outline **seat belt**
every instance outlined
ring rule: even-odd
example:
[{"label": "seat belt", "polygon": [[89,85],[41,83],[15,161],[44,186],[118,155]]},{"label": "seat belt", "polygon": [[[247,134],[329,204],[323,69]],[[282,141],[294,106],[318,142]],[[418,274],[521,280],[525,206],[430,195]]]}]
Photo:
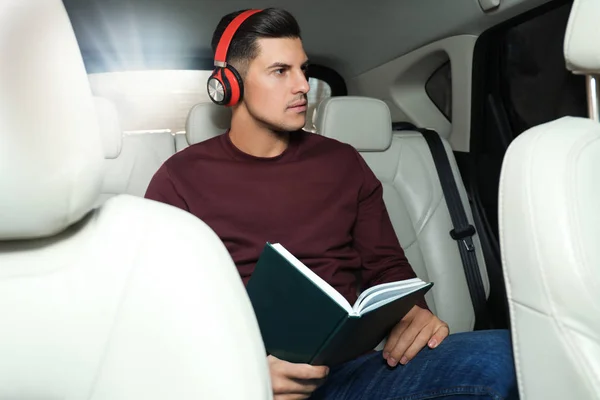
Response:
[{"label": "seat belt", "polygon": [[423,128],[414,128],[421,133],[425,139],[432,155],[452,222],[454,228],[448,233],[457,242],[475,314],[475,329],[484,329],[489,327],[485,292],[477,259],[473,238],[476,233],[475,227],[469,223],[463,204],[461,200],[452,170],[444,145],[438,133],[432,130]]}]

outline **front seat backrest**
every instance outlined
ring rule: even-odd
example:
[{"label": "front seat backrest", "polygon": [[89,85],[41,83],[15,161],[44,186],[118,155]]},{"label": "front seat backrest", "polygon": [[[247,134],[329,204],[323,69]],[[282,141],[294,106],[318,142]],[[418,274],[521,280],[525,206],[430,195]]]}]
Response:
[{"label": "front seat backrest", "polygon": [[272,399],[264,347],[244,286],[225,247],[212,230],[193,215],[164,204],[130,196],[116,196],[97,209],[93,209],[101,188],[103,153],[90,89],[75,37],[61,0],[3,0],[0,4],[0,53],[6,62],[0,66],[0,350],[0,399],[154,399],[177,398],[218,399]]},{"label": "front seat backrest", "polygon": [[[435,282],[434,288],[426,295],[428,306],[443,320],[449,324],[451,332],[471,331],[474,327],[475,317],[462,262],[456,242],[450,237],[449,232],[453,227],[431,153],[423,136],[417,132],[405,132],[393,134],[389,108],[383,101],[368,97],[347,96],[330,98],[321,102],[317,108],[316,127],[319,134],[350,144],[360,153],[382,184],[384,201],[395,231],[408,259],[416,273],[421,279]],[[443,140],[469,221],[473,220],[465,190],[452,152],[447,142]],[[474,243],[486,295],[489,293],[489,283],[478,236],[474,236]]]},{"label": "front seat backrest", "polygon": [[[600,399],[600,247],[598,243],[600,236],[600,125],[594,111],[593,119],[566,117],[533,128],[520,134],[510,145],[502,165],[499,200],[500,239],[510,311],[514,351],[521,399]],[[576,74],[600,74],[599,30],[600,2],[575,0],[565,36],[565,54],[568,68]],[[595,96],[591,96],[592,104],[598,104]]]}]

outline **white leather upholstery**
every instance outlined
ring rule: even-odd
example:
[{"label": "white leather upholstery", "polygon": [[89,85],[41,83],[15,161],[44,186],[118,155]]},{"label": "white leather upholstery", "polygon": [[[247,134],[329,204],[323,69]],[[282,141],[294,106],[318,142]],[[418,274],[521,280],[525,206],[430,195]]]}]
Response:
[{"label": "white leather upholstery", "polygon": [[[449,235],[452,225],[435,166],[427,145],[420,133],[412,132],[393,133],[387,127],[392,125],[388,113],[385,121],[377,121],[368,130],[365,126],[365,138],[359,139],[360,131],[347,128],[355,122],[358,127],[361,120],[373,120],[373,115],[383,118],[386,114],[382,109],[371,114],[375,108],[388,108],[384,103],[374,99],[355,97],[352,101],[352,113],[323,113],[321,106],[317,120],[321,129],[320,134],[352,144],[360,143],[363,148],[381,148],[381,143],[391,142],[385,151],[360,152],[383,186],[385,204],[397,235],[414,270],[421,279],[435,282],[435,286],[425,298],[433,312],[449,324],[451,332],[470,331],[474,326],[474,313],[457,244]],[[448,155],[469,220],[473,221],[466,193],[452,152],[448,143],[444,140]],[[485,290],[489,295],[489,283],[479,239],[476,235],[474,241]],[[343,108],[347,102],[340,97],[327,100],[330,109]],[[340,115],[345,115],[344,119],[338,119]],[[346,132],[350,133],[346,141]],[[382,127],[377,132],[375,127]],[[388,133],[390,138],[383,138]]]},{"label": "white leather upholstery", "polygon": [[175,143],[175,151],[178,152],[188,147],[189,147],[189,143],[187,142],[187,138],[186,134],[176,134],[174,135]]},{"label": "white leather upholstery", "polygon": [[101,194],[97,203],[101,204],[112,196],[120,194],[128,194],[143,197],[152,177],[162,164],[176,152],[174,136],[167,132],[135,133],[123,134],[116,108],[110,100],[103,98],[95,97],[96,105],[105,152],[104,173]]},{"label": "white leather upholstery", "polygon": [[112,198],[81,223],[46,241],[0,242],[0,312],[3,322],[0,332],[0,398],[131,399],[197,398],[202,399],[270,399],[265,354],[251,307],[236,269],[225,248],[210,228],[189,214],[163,204],[125,195]]},{"label": "white leather upholstery", "polygon": [[81,58],[77,51],[66,51],[57,56],[59,49],[48,43],[74,43],[75,39],[67,17],[52,1],[36,1],[37,7],[31,7],[32,0],[3,0],[0,5],[0,53],[3,60],[0,64],[0,239],[17,239],[53,235],[81,218],[94,202],[100,190],[102,147],[96,124],[88,122],[95,121],[95,110]]},{"label": "white leather upholstery", "polygon": [[600,15],[600,2],[597,0],[574,0],[571,11],[564,42],[564,49],[567,68],[571,71],[578,74],[596,74],[600,72],[600,53],[597,47],[600,40],[600,28],[598,24],[598,19]]},{"label": "white leather upholstery", "polygon": [[[216,136],[226,131],[230,124],[231,113],[230,109],[218,106],[213,103],[201,103],[194,106],[189,112],[186,123],[187,130],[185,134],[178,134],[174,135],[164,132],[124,134],[121,139],[122,145],[116,158],[114,150],[115,142],[110,142],[106,145],[109,149],[105,155],[106,160],[104,166],[105,171],[101,193],[97,203],[100,204],[117,194],[129,194],[141,197],[145,195],[150,180],[162,164],[175,153],[184,149],[191,145]],[[102,105],[97,107],[104,119],[101,129],[106,142],[116,140],[115,131],[121,131],[115,109],[104,99],[99,101]]]},{"label": "white leather upholstery", "polygon": [[327,136],[350,144],[359,151],[383,151],[389,148],[391,141],[392,134],[391,117],[389,108],[383,101],[372,98],[367,101],[362,97],[350,96],[328,98],[319,103],[313,119],[317,132],[327,132]]},{"label": "white leather upholstery", "polygon": [[191,145],[198,143],[216,136],[225,132],[230,127],[231,119],[231,109],[227,107],[219,106],[211,102],[209,103],[200,103],[195,105],[189,112],[186,122],[186,132],[187,142]]},{"label": "white leather upholstery", "polygon": [[512,142],[505,157],[501,176],[499,206],[501,245],[512,325],[515,358],[521,395],[522,399],[600,399],[600,391],[600,248],[598,241],[600,234],[600,125],[587,119],[567,117],[533,128],[523,133]]},{"label": "white leather upholstery", "polygon": [[117,194],[128,194],[143,197],[152,177],[164,162],[175,153],[175,144],[173,136],[167,132],[158,132],[156,133],[128,134],[123,135],[123,144],[119,157],[111,160],[105,160],[105,171],[102,189],[102,201]]},{"label": "white leather upholstery", "polygon": [[95,105],[104,153],[104,159],[114,159],[118,157],[121,151],[122,145],[122,132],[119,118],[117,110],[114,104],[108,99],[96,96],[94,99]]},{"label": "white leather upholstery", "polygon": [[234,264],[222,242],[206,224],[185,211],[160,203],[125,195],[114,197],[97,209],[92,208],[100,189],[103,155],[94,107],[80,53],[61,0],[3,0],[0,4],[0,54],[12,60],[0,66],[0,274],[0,399],[148,399],[181,398],[216,399],[272,399],[265,352],[249,299]]}]

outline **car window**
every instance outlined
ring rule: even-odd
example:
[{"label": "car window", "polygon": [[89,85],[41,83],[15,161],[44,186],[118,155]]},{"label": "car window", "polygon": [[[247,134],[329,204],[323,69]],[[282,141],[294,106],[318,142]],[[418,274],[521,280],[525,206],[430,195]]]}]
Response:
[{"label": "car window", "polygon": [[425,87],[427,94],[431,100],[442,113],[449,121],[452,121],[452,90],[451,69],[451,65],[450,61],[447,61],[434,72],[428,80]]},{"label": "car window", "polygon": [[550,11],[525,21],[508,29],[502,44],[502,56],[499,67],[501,83],[505,88],[502,99],[507,110],[515,136],[534,126],[566,116],[587,116],[585,77],[572,74],[565,66],[563,45],[571,4],[566,4]]},{"label": "car window", "polygon": [[311,77],[309,80],[310,90],[307,96],[308,104],[306,123],[304,129],[311,132],[317,132],[313,122],[314,112],[319,102],[327,98],[332,96],[332,92],[331,88],[329,84],[323,80],[317,78]]},{"label": "car window", "polygon": [[193,105],[203,102],[210,102],[206,88],[206,82],[212,71],[184,70],[152,70],[148,71],[132,71],[88,74],[89,79],[93,94],[107,98],[113,102],[117,108],[120,117],[123,130],[129,132],[167,130],[173,133],[184,131],[186,118]]}]

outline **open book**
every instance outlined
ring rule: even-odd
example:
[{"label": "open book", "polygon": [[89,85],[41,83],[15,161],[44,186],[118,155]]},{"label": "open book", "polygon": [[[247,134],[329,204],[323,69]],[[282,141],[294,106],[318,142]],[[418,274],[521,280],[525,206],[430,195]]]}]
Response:
[{"label": "open book", "polygon": [[288,251],[280,244],[266,243],[253,274],[247,285],[247,290],[256,315],[267,352],[287,361],[331,366],[352,359],[373,349],[388,335],[390,331],[433,285],[417,278],[374,286],[361,293],[356,302],[352,305],[336,290]]}]

